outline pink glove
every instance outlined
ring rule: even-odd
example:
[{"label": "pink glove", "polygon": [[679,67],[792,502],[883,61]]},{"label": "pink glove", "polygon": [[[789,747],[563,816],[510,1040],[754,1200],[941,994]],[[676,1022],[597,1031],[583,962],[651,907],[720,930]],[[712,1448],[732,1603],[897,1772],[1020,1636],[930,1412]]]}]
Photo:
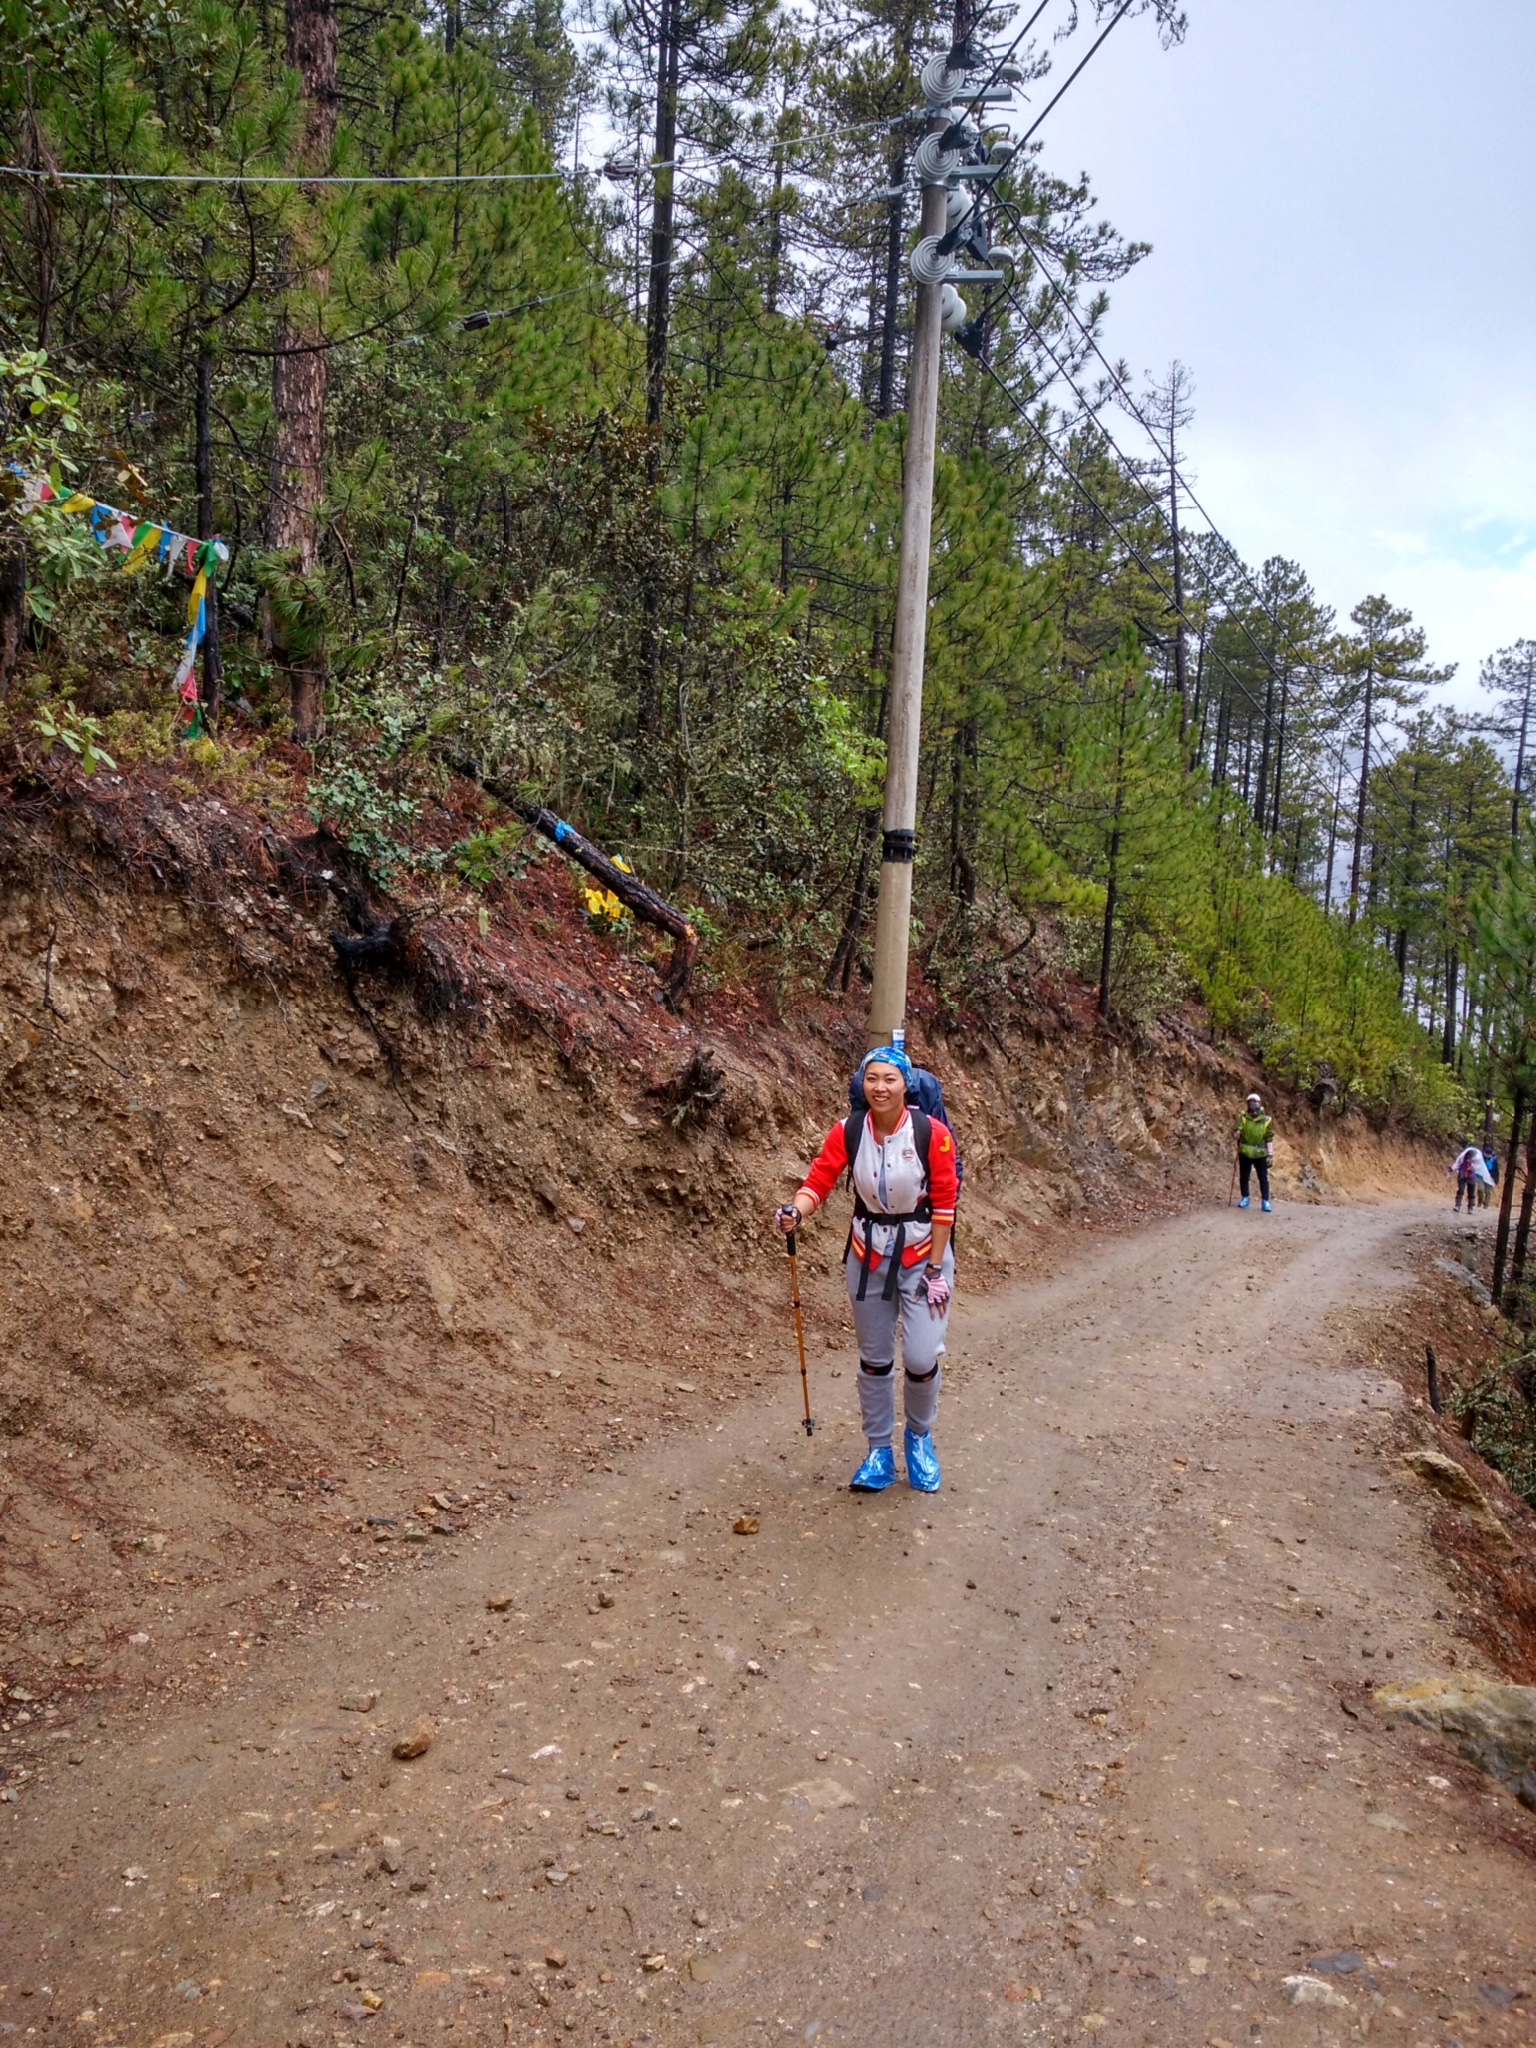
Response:
[{"label": "pink glove", "polygon": [[938,1316],[946,1310],[952,1298],[952,1287],[949,1278],[940,1271],[929,1269],[925,1276],[925,1296],[932,1315]]}]

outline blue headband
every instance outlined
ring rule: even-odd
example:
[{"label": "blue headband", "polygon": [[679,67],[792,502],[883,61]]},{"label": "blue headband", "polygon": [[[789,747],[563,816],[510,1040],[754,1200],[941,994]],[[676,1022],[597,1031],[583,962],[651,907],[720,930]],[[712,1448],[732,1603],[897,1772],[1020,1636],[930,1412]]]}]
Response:
[{"label": "blue headband", "polygon": [[904,1078],[910,1082],[912,1074],[912,1065],[904,1052],[891,1044],[870,1051],[862,1061],[860,1069],[861,1074],[871,1064],[888,1064],[900,1071]]}]

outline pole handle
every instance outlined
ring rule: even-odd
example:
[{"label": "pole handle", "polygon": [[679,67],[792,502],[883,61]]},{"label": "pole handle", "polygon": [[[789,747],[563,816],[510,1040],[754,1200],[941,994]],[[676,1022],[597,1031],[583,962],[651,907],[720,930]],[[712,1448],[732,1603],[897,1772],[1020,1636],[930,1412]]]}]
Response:
[{"label": "pole handle", "polygon": [[786,1251],[789,1257],[794,1258],[797,1254],[797,1234],[793,1230],[785,1234]]}]

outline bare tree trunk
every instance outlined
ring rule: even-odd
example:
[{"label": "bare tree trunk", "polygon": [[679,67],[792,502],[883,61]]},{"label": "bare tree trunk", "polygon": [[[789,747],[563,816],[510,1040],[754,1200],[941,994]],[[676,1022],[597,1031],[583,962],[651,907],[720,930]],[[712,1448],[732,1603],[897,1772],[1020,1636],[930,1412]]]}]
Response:
[{"label": "bare tree trunk", "polygon": [[1349,890],[1349,923],[1352,927],[1358,918],[1362,857],[1364,845],[1368,803],[1374,699],[1374,659],[1367,668],[1362,727],[1362,749]]},{"label": "bare tree trunk", "polygon": [[1270,830],[1273,836],[1279,836],[1282,822],[1282,801],[1289,704],[1289,663],[1281,670],[1280,695],[1273,772],[1272,808]]},{"label": "bare tree trunk", "polygon": [[7,541],[0,550],[0,696],[7,692],[20,651],[25,622],[26,554],[24,541],[17,535],[13,541]]},{"label": "bare tree trunk", "polygon": [[849,985],[868,898],[871,860],[878,838],[880,814],[872,810],[861,820],[859,828],[859,850],[854,884],[840,934],[823,983],[826,994],[845,993]]},{"label": "bare tree trunk", "polygon": [[1524,1091],[1518,1087],[1514,1090],[1509,1136],[1504,1164],[1504,1174],[1495,1244],[1491,1288],[1492,1302],[1497,1306],[1501,1302],[1506,1261],[1509,1244],[1511,1215],[1519,1145],[1526,1104]]},{"label": "bare tree trunk", "polygon": [[[1518,1295],[1525,1269],[1533,1206],[1536,1202],[1536,1116],[1533,1116],[1525,1154],[1525,1180],[1509,1275],[1508,1290],[1511,1295]],[[1513,1149],[1509,1168],[1513,1169]]]},{"label": "bare tree trunk", "polygon": [[[210,292],[204,285],[204,322],[199,339],[195,410],[195,467],[198,505],[197,530],[200,539],[208,540],[215,535],[213,458],[211,424],[213,381],[212,333],[207,321]],[[204,719],[211,726],[217,723],[220,709],[222,666],[217,584],[211,572],[206,597],[206,627],[201,653],[202,670],[201,697]],[[212,252],[211,237],[204,237],[203,256],[205,279]]]},{"label": "bare tree trunk", "polygon": [[[828,994],[848,991],[869,893],[873,858],[879,837],[881,811],[872,809],[861,819],[858,831],[858,859],[854,886],[839,938],[823,985]],[[877,741],[884,738],[889,707],[888,650],[882,655],[882,624],[877,617],[872,633],[871,670],[885,673],[886,679],[880,691],[874,734]]]},{"label": "bare tree trunk", "polygon": [[768,272],[765,293],[765,308],[771,317],[778,314],[784,248],[783,217],[784,151],[782,146],[775,150],[772,193],[770,205],[770,231],[768,255]]},{"label": "bare tree trunk", "polygon": [[[652,434],[647,459],[648,480],[653,493],[661,481],[667,367],[669,358],[672,270],[675,247],[675,157],[680,54],[677,0],[661,0],[657,37],[655,109],[653,139],[654,161],[661,166],[654,173],[646,315],[646,418]],[[661,595],[658,570],[648,566],[641,581],[642,618],[637,726],[642,736],[653,736],[661,726]]]},{"label": "bare tree trunk", "polygon": [[1174,656],[1175,684],[1179,701],[1179,730],[1181,759],[1187,749],[1190,715],[1184,599],[1183,563],[1179,517],[1179,480],[1176,455],[1176,434],[1178,422],[1177,386],[1170,391],[1169,424],[1169,499],[1174,609]]},{"label": "bare tree trunk", "polygon": [[966,769],[977,758],[978,722],[974,715],[962,721],[956,730],[953,742],[950,835],[951,889],[967,908],[975,907],[977,893],[977,876],[970,850],[966,795]]},{"label": "bare tree trunk", "polygon": [[1525,687],[1521,702],[1521,714],[1511,800],[1511,819],[1512,843],[1518,847],[1520,824],[1520,812],[1524,787],[1524,775],[1529,725],[1533,706],[1533,695],[1536,691],[1536,658],[1528,656],[1525,674]]},{"label": "bare tree trunk", "polygon": [[1342,793],[1343,763],[1341,756],[1331,808],[1326,862],[1323,904],[1325,911],[1331,910],[1339,815]]},{"label": "bare tree trunk", "polygon": [[884,295],[882,313],[877,415],[883,419],[890,418],[896,409],[896,367],[905,225],[904,190],[908,157],[903,143],[892,148],[889,163],[891,188],[903,188],[890,203],[887,230]]},{"label": "bare tree trunk", "polygon": [[[311,577],[318,566],[325,479],[324,450],[328,360],[316,314],[299,317],[286,305],[278,321],[273,378],[274,430],[269,472],[267,537],[270,548],[288,557],[299,578]],[[287,0],[287,55],[300,77],[304,110],[303,158],[310,169],[322,170],[334,147],[338,108],[338,18],[335,0]],[[289,662],[294,738],[307,743],[316,735],[323,705],[324,669],[321,657],[308,652]],[[329,286],[328,272],[318,267],[309,273],[308,285],[318,300]],[[276,630],[271,633],[280,658],[283,652]]]},{"label": "bare tree trunk", "polygon": [[1114,926],[1118,901],[1119,860],[1121,841],[1118,792],[1117,792],[1116,816],[1110,839],[1108,872],[1101,944],[1100,981],[1097,1004],[1099,1016],[1107,1018],[1109,1014],[1113,957]]},{"label": "bare tree trunk", "polygon": [[658,429],[663,419],[670,330],[672,271],[675,237],[675,150],[680,57],[677,0],[662,0],[658,31],[654,147],[656,163],[650,244],[651,262],[648,284],[646,336],[647,422]]},{"label": "bare tree trunk", "polygon": [[1262,717],[1262,729],[1255,809],[1255,815],[1261,834],[1269,833],[1270,780],[1273,751],[1274,707],[1277,673],[1271,649],[1266,658],[1267,671]]},{"label": "bare tree trunk", "polygon": [[1229,681],[1220,684],[1213,763],[1213,783],[1221,787],[1228,779],[1231,724],[1231,694]]},{"label": "bare tree trunk", "polygon": [[1124,802],[1124,776],[1129,688],[1128,683],[1122,687],[1111,831],[1108,852],[1108,866],[1101,948],[1101,964],[1097,1006],[1099,1016],[1108,1018],[1110,1010],[1114,931],[1118,902]]},{"label": "bare tree trunk", "polygon": [[1190,756],[1190,767],[1198,765],[1205,757],[1208,722],[1208,694],[1205,688],[1205,657],[1207,633],[1202,630],[1196,661],[1194,684],[1194,706],[1193,715],[1198,725],[1198,735]]}]

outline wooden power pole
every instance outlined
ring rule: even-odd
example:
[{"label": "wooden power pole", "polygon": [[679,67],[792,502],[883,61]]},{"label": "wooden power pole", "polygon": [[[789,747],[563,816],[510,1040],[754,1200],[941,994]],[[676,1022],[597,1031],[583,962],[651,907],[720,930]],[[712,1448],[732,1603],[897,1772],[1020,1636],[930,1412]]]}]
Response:
[{"label": "wooden power pole", "polygon": [[[889,1043],[905,1017],[913,879],[938,400],[942,348],[940,283],[916,286],[907,397],[902,518],[889,693],[889,717],[880,868],[874,942],[874,977],[867,1031],[870,1046]],[[923,189],[921,231],[924,238],[945,233],[947,188],[934,184]]]}]

